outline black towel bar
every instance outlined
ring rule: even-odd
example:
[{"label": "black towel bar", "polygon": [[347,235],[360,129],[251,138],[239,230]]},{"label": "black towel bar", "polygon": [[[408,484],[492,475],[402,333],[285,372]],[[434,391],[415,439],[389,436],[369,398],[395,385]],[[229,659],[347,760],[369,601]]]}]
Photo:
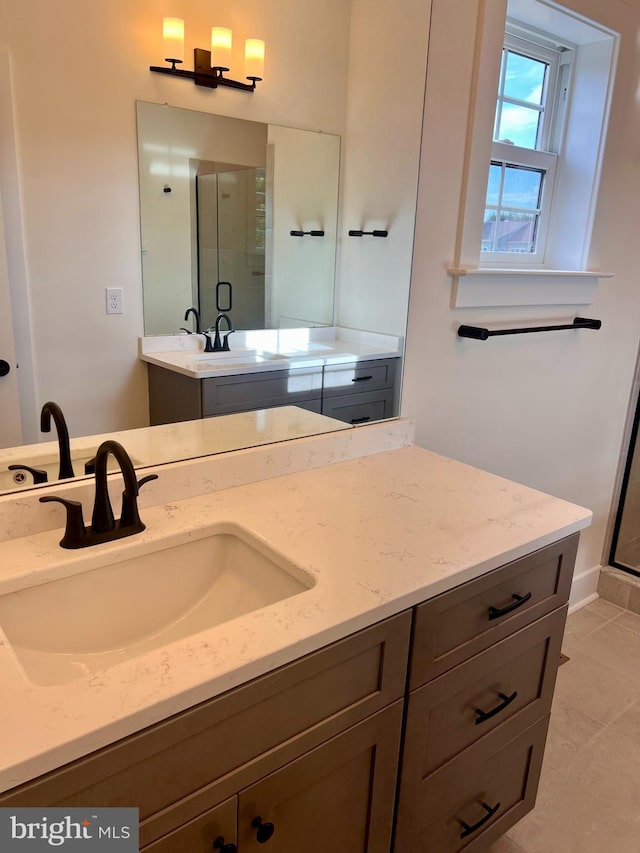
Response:
[{"label": "black towel bar", "polygon": [[511,329],[491,330],[481,327],[465,325],[460,325],[458,329],[458,336],[461,337],[482,340],[486,340],[490,337],[497,336],[523,334],[552,331],[577,329],[581,328],[599,330],[602,324],[600,320],[578,317],[570,324],[517,328]]}]

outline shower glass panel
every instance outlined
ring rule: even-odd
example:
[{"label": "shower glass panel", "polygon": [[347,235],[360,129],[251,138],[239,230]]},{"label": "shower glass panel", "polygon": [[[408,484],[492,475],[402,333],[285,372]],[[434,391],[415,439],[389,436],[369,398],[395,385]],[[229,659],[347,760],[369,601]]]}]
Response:
[{"label": "shower glass panel", "polygon": [[216,303],[216,285],[220,280],[232,283],[233,305],[230,315],[235,329],[265,329],[265,253],[266,219],[265,169],[238,166],[197,175],[197,198],[198,270],[197,277],[198,299],[204,324],[211,325],[217,316]]}]

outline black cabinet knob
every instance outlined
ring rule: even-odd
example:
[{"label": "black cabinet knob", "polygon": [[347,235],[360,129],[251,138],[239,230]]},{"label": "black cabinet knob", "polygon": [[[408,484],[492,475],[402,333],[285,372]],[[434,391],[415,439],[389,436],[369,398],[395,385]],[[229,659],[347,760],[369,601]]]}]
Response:
[{"label": "black cabinet knob", "polygon": [[219,851],[222,853],[237,853],[237,847],[233,842],[225,843],[223,836],[218,836],[213,843],[213,849]]},{"label": "black cabinet knob", "polygon": [[254,818],[251,824],[253,828],[257,829],[256,838],[257,842],[261,844],[268,842],[274,834],[275,830],[274,824],[270,822],[263,823],[262,818],[259,816]]},{"label": "black cabinet knob", "polygon": [[0,359],[0,377],[4,377],[10,372],[11,368],[9,363],[5,359]]}]

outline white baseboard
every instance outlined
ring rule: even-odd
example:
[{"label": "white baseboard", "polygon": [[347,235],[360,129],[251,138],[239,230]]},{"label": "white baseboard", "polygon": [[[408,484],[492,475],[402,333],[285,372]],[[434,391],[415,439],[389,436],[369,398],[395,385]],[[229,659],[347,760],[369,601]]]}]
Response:
[{"label": "white baseboard", "polygon": [[597,590],[601,566],[597,565],[573,577],[569,603],[569,614],[587,605],[598,598]]}]

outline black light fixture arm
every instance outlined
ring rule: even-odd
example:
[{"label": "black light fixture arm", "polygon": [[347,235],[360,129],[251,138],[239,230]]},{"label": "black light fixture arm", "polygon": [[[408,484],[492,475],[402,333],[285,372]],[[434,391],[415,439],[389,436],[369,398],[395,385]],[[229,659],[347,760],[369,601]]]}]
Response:
[{"label": "black light fixture arm", "polygon": [[230,69],[211,65],[211,51],[198,48],[194,48],[194,70],[192,71],[176,68],[176,64],[180,60],[166,59],[172,63],[171,67],[161,66],[150,66],[151,71],[194,80],[195,85],[208,88],[216,88],[220,86],[224,86],[251,92],[255,90],[257,82],[263,78],[257,77],[247,77],[249,83],[240,82],[224,76],[224,72]]}]

